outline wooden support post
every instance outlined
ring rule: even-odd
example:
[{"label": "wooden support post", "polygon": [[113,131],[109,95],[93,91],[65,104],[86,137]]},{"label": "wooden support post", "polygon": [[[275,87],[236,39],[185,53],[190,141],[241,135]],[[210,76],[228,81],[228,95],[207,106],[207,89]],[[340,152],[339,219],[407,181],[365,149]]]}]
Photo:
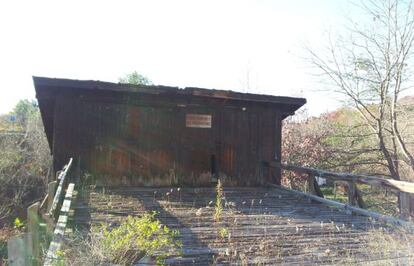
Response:
[{"label": "wooden support post", "polygon": [[358,188],[356,184],[355,185],[355,195],[356,203],[359,208],[366,208],[366,205],[363,199],[363,197],[362,193]]},{"label": "wooden support post", "polygon": [[316,193],[314,183],[315,178],[314,175],[309,174],[307,178],[307,193],[314,195],[316,195]]},{"label": "wooden support post", "polygon": [[322,198],[324,198],[324,196],[317,181],[315,177],[313,178],[314,182],[314,187],[316,195]]},{"label": "wooden support post", "polygon": [[348,182],[348,202],[350,205],[355,206],[356,204],[356,186],[354,182]]},{"label": "wooden support post", "polygon": [[46,213],[49,213],[52,207],[53,202],[56,189],[57,181],[53,181],[48,183],[48,194],[47,209]]},{"label": "wooden support post", "polygon": [[50,212],[53,205],[53,202],[55,195],[57,185],[57,181],[53,181],[48,183],[48,194],[47,201],[46,212],[43,214],[42,215],[43,220],[46,222],[47,228],[47,234],[53,234],[54,226],[54,219],[53,215],[50,215]]},{"label": "wooden support post", "polygon": [[365,208],[365,204],[362,197],[362,193],[359,191],[357,186],[355,182],[349,181],[348,184],[348,203],[351,205],[356,206],[361,208]]},{"label": "wooden support post", "polygon": [[410,195],[409,193],[401,192],[399,194],[400,210],[400,214],[401,218],[406,219],[408,219],[410,216],[410,212],[411,210],[410,205],[411,198],[410,200]]},{"label": "wooden support post", "polygon": [[30,265],[31,263],[32,256],[31,243],[31,235],[26,233],[21,235],[13,237],[12,238],[8,240],[7,246],[8,256],[7,265],[14,266],[19,266]]},{"label": "wooden support post", "polygon": [[324,197],[322,191],[321,191],[316,179],[314,175],[309,174],[307,178],[307,193],[318,196],[323,198]]},{"label": "wooden support post", "polygon": [[33,204],[27,209],[27,226],[28,232],[31,236],[31,240],[29,244],[31,244],[32,256],[33,254],[32,261],[31,265],[40,265],[40,245],[39,224],[39,212],[40,202],[37,202]]}]

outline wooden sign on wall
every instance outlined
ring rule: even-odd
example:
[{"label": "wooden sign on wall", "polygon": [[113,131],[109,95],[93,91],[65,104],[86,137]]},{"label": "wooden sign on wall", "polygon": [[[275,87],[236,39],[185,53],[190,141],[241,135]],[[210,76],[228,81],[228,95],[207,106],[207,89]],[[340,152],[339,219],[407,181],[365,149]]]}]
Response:
[{"label": "wooden sign on wall", "polygon": [[211,128],[212,124],[212,117],[211,115],[199,114],[186,114],[186,127],[195,128]]}]

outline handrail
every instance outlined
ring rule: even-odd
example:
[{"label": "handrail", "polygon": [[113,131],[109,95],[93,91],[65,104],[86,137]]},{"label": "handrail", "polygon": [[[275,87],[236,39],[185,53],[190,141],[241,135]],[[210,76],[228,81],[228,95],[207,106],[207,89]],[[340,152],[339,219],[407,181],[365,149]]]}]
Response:
[{"label": "handrail", "polygon": [[357,214],[369,217],[392,224],[400,226],[403,226],[411,231],[414,231],[414,224],[394,217],[385,215],[371,211],[360,208],[347,204],[323,198],[296,190],[292,189],[287,189],[275,184],[267,184],[270,186],[283,190],[288,190],[299,195],[324,204],[347,211]]},{"label": "handrail", "polygon": [[72,164],[73,160],[71,157],[67,165],[65,165],[62,172],[58,175],[59,184],[55,194],[54,197],[51,209],[49,210],[48,214],[52,216],[57,207],[58,203],[59,203],[61,194],[66,176],[68,171],[70,168]]},{"label": "handrail", "polygon": [[[48,194],[42,202],[39,201],[31,205],[27,210],[27,233],[22,241],[24,240],[24,248],[31,251],[29,256],[29,252],[22,252],[18,255],[9,252],[9,258],[14,255],[13,259],[23,260],[27,262],[26,264],[35,265],[40,265],[42,260],[41,255],[41,239],[44,240],[48,238],[40,236],[45,232],[39,228],[46,227],[47,229],[55,232],[53,238],[52,247],[49,246],[49,250],[54,247],[56,243],[60,243],[56,235],[58,227],[64,229],[67,225],[62,222],[62,216],[67,217],[71,203],[72,198],[74,198],[74,183],[70,183],[66,190],[66,196],[63,202],[58,220],[56,220],[55,211],[58,207],[64,188],[66,176],[73,163],[73,159],[70,158],[69,162],[64,166],[58,177],[59,181],[59,185],[55,192],[55,188],[54,190],[57,181],[53,181],[48,184]],[[42,207],[46,204],[46,200],[48,200],[48,208],[45,213],[42,210],[41,205]]]},{"label": "handrail", "polygon": [[380,186],[388,188],[394,190],[402,192],[410,193],[414,193],[414,183],[410,182],[396,180],[373,176],[358,175],[354,174],[346,173],[335,173],[323,170],[315,169],[306,167],[294,166],[281,163],[274,161],[268,162],[269,166],[279,168],[284,170],[297,172],[320,177],[343,181],[364,183],[365,184]]},{"label": "handrail", "polygon": [[59,259],[58,252],[60,249],[64,240],[67,225],[70,214],[71,204],[72,206],[75,196],[75,184],[73,183],[68,184],[59,213],[56,216],[55,214],[62,199],[63,193],[65,189],[65,180],[68,172],[71,168],[73,160],[71,157],[69,161],[64,167],[58,176],[59,183],[58,187],[55,192],[52,190],[53,201],[51,207],[46,216],[51,218],[50,228],[53,232],[52,240],[49,245],[46,255],[44,259],[44,265],[55,265],[57,260]]},{"label": "handrail", "polygon": [[414,214],[414,183],[410,182],[389,179],[382,177],[370,176],[345,173],[335,173],[323,170],[285,164],[275,161],[268,162],[263,162],[263,166],[277,168],[277,169],[291,171],[307,175],[307,194],[313,194],[323,199],[324,196],[317,183],[315,177],[320,177],[338,181],[346,181],[348,184],[348,203],[365,209],[365,204],[361,193],[355,183],[361,183],[390,189],[398,192],[399,202],[398,200],[400,214],[401,218],[408,219]]},{"label": "handrail", "polygon": [[60,213],[54,231],[53,236],[51,241],[45,258],[44,266],[56,265],[54,262],[59,261],[58,251],[61,249],[62,244],[64,240],[65,231],[67,226],[70,210],[74,194],[74,189],[75,185],[74,183],[70,183],[67,188],[65,198],[61,208]]}]

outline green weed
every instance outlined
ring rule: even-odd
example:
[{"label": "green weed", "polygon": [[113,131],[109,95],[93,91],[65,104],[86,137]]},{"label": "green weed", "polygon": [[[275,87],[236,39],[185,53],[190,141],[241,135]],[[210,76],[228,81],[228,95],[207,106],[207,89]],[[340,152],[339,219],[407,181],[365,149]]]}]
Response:
[{"label": "green weed", "polygon": [[22,221],[17,217],[16,217],[13,223],[14,227],[14,228],[18,229],[22,229],[25,225],[26,224]]},{"label": "green weed", "polygon": [[157,264],[163,264],[164,258],[173,252],[182,244],[174,238],[179,236],[178,230],[171,230],[166,226],[161,224],[159,220],[155,218],[156,213],[154,212],[151,214],[147,214],[141,217],[134,217],[130,216],[117,227],[112,229],[106,224],[103,224],[93,230],[96,232],[103,232],[101,240],[102,247],[108,255],[110,261],[114,263],[125,264],[130,264],[140,257],[146,254],[151,256],[155,256]]},{"label": "green weed", "polygon": [[223,188],[220,179],[218,179],[218,182],[216,188],[216,199],[214,216],[214,220],[218,222],[219,221],[220,221],[223,210]]},{"label": "green weed", "polygon": [[223,239],[228,237],[229,235],[228,229],[223,227],[219,229],[218,233],[220,237],[221,238]]}]

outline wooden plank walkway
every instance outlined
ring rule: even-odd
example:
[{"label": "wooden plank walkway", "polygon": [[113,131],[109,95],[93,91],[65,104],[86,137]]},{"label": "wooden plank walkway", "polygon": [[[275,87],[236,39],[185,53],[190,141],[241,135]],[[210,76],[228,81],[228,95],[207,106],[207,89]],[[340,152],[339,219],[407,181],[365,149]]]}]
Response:
[{"label": "wooden plank walkway", "polygon": [[[85,193],[79,197],[75,213],[75,223],[80,229],[87,228],[92,223],[106,222],[117,223],[128,215],[140,215],[144,212],[157,211],[159,220],[173,229],[178,229],[183,246],[183,254],[169,257],[166,264],[177,265],[195,264],[199,265],[220,264],[260,264],[313,265],[352,264],[357,263],[365,265],[376,261],[393,260],[379,254],[367,253],[365,239],[368,231],[383,225],[372,221],[367,217],[351,215],[319,203],[306,200],[291,192],[276,188],[265,187],[243,188],[224,188],[226,206],[220,223],[213,220],[215,195],[214,188],[141,188],[121,187],[123,188],[99,189]],[[219,232],[224,227],[229,234],[222,238]]]}]

